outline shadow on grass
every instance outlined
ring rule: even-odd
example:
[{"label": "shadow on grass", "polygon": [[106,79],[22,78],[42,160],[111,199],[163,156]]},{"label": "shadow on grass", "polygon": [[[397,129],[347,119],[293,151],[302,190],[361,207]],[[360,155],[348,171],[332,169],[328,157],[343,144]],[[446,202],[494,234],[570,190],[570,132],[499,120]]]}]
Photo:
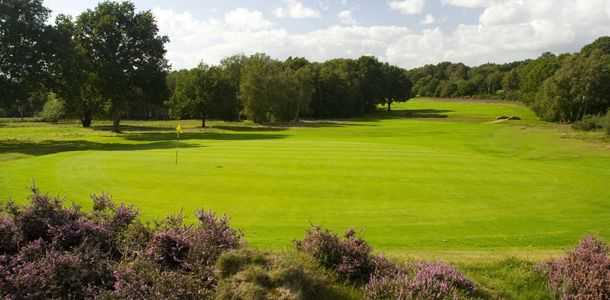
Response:
[{"label": "shadow on grass", "polygon": [[79,140],[67,141],[52,141],[32,142],[11,140],[0,141],[0,154],[5,153],[18,153],[28,155],[39,156],[74,151],[133,151],[163,149],[186,148],[196,148],[202,146],[172,141],[156,142],[152,143],[140,144],[103,143]]},{"label": "shadow on grass", "polygon": [[268,126],[258,126],[236,125],[220,125],[218,126],[213,126],[212,128],[228,131],[239,132],[273,132],[284,131],[288,129],[289,128],[284,127]]},{"label": "shadow on grass", "polygon": [[[286,135],[276,134],[252,133],[228,133],[206,132],[186,132],[180,135],[180,140],[211,140],[236,141],[259,140],[266,140],[281,139],[286,137]],[[175,132],[145,132],[143,133],[134,133],[124,135],[125,139],[135,141],[176,141],[176,136]]]},{"label": "shadow on grass", "polygon": [[[148,126],[128,125],[121,125],[120,128],[122,133],[137,132],[167,132],[171,131],[171,132],[175,131],[175,129],[170,127],[156,127]],[[90,128],[96,131],[112,131],[114,127],[107,125],[100,125],[96,126],[93,126]]]},{"label": "shadow on grass", "polygon": [[389,112],[385,111],[379,111],[359,119],[357,120],[368,121],[378,121],[386,119],[444,119],[448,118],[448,113],[455,112],[451,110],[441,109],[407,109],[405,110],[394,110]]},{"label": "shadow on grass", "polygon": [[270,123],[262,125],[226,125],[214,126],[213,128],[229,131],[242,132],[275,132],[284,131],[293,128],[335,128],[351,126],[375,126],[348,122],[350,120],[342,121],[333,121],[329,120],[325,121],[307,120],[303,121],[295,122],[286,122]]}]

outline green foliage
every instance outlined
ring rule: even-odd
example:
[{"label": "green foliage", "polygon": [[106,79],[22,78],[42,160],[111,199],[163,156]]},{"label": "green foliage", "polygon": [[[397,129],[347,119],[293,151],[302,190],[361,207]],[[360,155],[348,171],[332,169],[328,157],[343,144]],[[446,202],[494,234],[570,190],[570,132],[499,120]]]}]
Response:
[{"label": "green foliage", "polygon": [[270,299],[298,300],[315,299],[351,299],[350,295],[335,285],[333,277],[328,274],[309,258],[291,253],[284,253],[277,255],[261,253],[249,250],[239,250],[226,253],[218,259],[217,270],[221,279],[217,288],[215,299]]},{"label": "green foliage", "polygon": [[596,115],[606,113],[610,105],[610,85],[606,84],[610,81],[610,56],[605,55],[600,51],[596,50],[588,55],[575,55],[564,60],[561,67],[553,76],[546,80],[533,106],[534,110],[544,119],[549,121],[572,122],[580,120],[587,115]]},{"label": "green foliage", "polygon": [[553,298],[547,287],[547,279],[544,273],[539,271],[538,265],[534,262],[512,257],[503,259],[484,262],[479,261],[463,263],[459,264],[460,268],[468,276],[477,282],[482,288],[482,294],[486,294],[485,298],[496,299],[544,299],[551,300]]},{"label": "green foliage", "polygon": [[130,103],[137,99],[144,99],[156,95],[163,95],[159,91],[165,87],[166,71],[168,67],[165,57],[166,52],[164,45],[170,40],[165,36],[160,36],[154,16],[151,11],[136,12],[134,4],[130,2],[116,2],[106,1],[101,3],[93,10],[87,10],[78,17],[76,23],[76,40],[83,49],[93,71],[97,75],[96,86],[103,99],[107,99],[111,112],[114,130],[119,131],[120,120],[127,111]]},{"label": "green foliage", "polygon": [[53,58],[52,44],[53,28],[47,22],[50,12],[43,4],[42,0],[33,0],[31,1],[0,1],[0,54],[1,59],[0,68],[0,104],[20,117],[30,115],[39,110],[41,103],[29,101],[30,95],[37,93],[43,89],[51,77],[46,68]]},{"label": "green foliage", "polygon": [[581,120],[573,123],[572,126],[575,129],[585,131],[593,131],[599,129],[606,128],[607,124],[607,116],[586,116]]},{"label": "green foliage", "polygon": [[65,105],[63,100],[57,97],[56,93],[49,93],[49,94],[41,112],[40,111],[39,116],[43,121],[50,122],[57,122],[65,117],[66,115]]},{"label": "green foliage", "polygon": [[286,87],[286,79],[281,75],[284,73],[280,63],[263,54],[257,54],[250,57],[244,67],[241,77],[240,93],[245,114],[248,118],[257,123],[263,123],[272,121],[280,116],[274,113],[274,108],[284,100],[282,97]]}]

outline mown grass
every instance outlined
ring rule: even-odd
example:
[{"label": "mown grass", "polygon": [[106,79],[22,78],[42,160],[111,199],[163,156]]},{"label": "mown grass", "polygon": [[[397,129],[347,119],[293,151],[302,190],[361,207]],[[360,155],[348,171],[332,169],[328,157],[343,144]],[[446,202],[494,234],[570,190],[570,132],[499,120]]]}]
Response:
[{"label": "mown grass", "polygon": [[[267,249],[282,249],[290,246],[292,240],[301,237],[311,222],[339,231],[355,226],[377,250],[398,255],[428,256],[436,253],[440,258],[457,259],[475,252],[479,258],[501,253],[546,256],[573,245],[585,234],[595,234],[607,239],[610,235],[610,147],[593,133],[583,138],[568,127],[538,121],[530,110],[515,103],[418,99],[395,107],[392,113],[381,112],[361,119],[302,123],[291,126],[258,126],[248,123],[211,122],[211,129],[198,129],[199,121],[181,122],[186,131],[179,142],[175,140],[175,121],[126,121],[123,134],[110,133],[108,122],[96,122],[94,129],[82,129],[74,122],[56,124],[0,121],[0,199],[24,200],[33,180],[43,190],[87,206],[90,192],[108,192],[116,199],[138,205],[147,220],[183,210],[188,217],[195,209],[204,208],[231,215],[233,224],[244,231],[252,246]],[[522,121],[494,122],[498,115],[517,115]],[[175,164],[176,147],[179,152],[179,165]]]}]

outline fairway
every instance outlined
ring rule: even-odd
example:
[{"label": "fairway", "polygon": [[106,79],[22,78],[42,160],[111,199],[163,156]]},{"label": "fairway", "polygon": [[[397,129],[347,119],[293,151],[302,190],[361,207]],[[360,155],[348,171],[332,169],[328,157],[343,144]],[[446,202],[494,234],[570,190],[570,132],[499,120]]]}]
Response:
[{"label": "fairway", "polygon": [[[300,238],[311,223],[339,230],[355,227],[377,249],[391,252],[460,251],[554,251],[573,245],[588,232],[610,239],[610,148],[587,133],[583,138],[566,126],[540,122],[526,106],[510,103],[417,99],[394,107],[393,113],[380,112],[366,118],[335,121],[306,122],[292,127],[262,127],[246,123],[211,122],[208,129],[199,129],[200,121],[181,122],[185,132],[178,143],[175,139],[175,121],[124,122],[123,134],[110,133],[107,122],[94,122],[94,129],[82,129],[75,123],[53,125],[38,123],[0,121],[0,199],[24,201],[33,180],[44,191],[87,206],[90,193],[108,192],[117,200],[137,205],[146,220],[182,211],[190,218],[196,209],[203,208],[230,215],[234,227],[241,228],[252,246],[268,249],[289,248],[293,239]],[[493,122],[498,115],[519,116],[521,121]],[[179,153],[179,163],[175,165],[176,147]]]}]

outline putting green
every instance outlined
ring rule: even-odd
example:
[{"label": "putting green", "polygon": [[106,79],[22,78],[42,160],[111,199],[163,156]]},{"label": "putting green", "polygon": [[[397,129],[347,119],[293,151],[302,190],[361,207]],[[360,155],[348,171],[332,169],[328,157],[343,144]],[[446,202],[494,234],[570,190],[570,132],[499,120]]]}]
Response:
[{"label": "putting green", "polygon": [[[519,104],[418,99],[396,106],[393,112],[376,114],[366,118],[332,122],[307,122],[294,127],[259,127],[251,124],[212,122],[212,129],[198,129],[199,121],[182,122],[185,132],[179,142],[175,141],[174,122],[124,122],[124,134],[109,133],[106,122],[93,129],[82,129],[76,123],[54,124],[0,121],[0,199],[24,200],[32,180],[44,191],[87,206],[89,193],[105,192],[117,199],[140,207],[144,218],[149,219],[183,211],[189,217],[199,207],[230,215],[234,225],[244,231],[251,245],[269,249],[289,248],[291,240],[301,237],[309,224],[318,224],[337,230],[353,227],[362,231],[364,236],[377,249],[393,252],[426,251],[551,251],[574,245],[583,235],[591,233],[610,238],[610,149],[598,134],[576,133],[568,127],[538,121],[530,110]],[[493,122],[498,115],[517,115],[522,121]],[[175,164],[176,147],[179,153],[179,164]]]}]

